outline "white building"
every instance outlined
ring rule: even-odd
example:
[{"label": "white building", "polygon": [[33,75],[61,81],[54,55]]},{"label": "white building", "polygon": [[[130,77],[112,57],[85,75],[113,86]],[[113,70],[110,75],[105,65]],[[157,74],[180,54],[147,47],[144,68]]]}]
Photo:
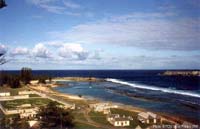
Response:
[{"label": "white building", "polygon": [[110,114],[108,115],[107,116],[107,121],[111,121],[115,119],[116,118],[120,118],[120,115],[118,114]]},{"label": "white building", "polygon": [[130,120],[127,118],[123,118],[119,117],[121,118],[115,118],[114,120],[110,121],[111,124],[117,127],[131,126],[130,125]]},{"label": "white building", "polygon": [[12,99],[28,99],[29,97],[29,95],[17,95],[12,97],[14,98]]},{"label": "white building", "polygon": [[151,112],[142,112],[138,114],[138,120],[142,123],[148,123],[146,124],[153,123],[157,123],[157,117],[158,119],[157,115]]},{"label": "white building", "polygon": [[105,112],[105,114],[108,114],[109,110],[108,112],[108,109],[113,108],[117,108],[118,106],[117,105],[113,105],[110,103],[98,103],[94,104],[91,104],[89,105],[91,109],[92,108],[95,110],[93,111],[100,112]]},{"label": "white building", "polygon": [[138,127],[137,125],[135,129],[142,129],[139,124]]},{"label": "white building", "polygon": [[103,114],[110,114],[110,109],[104,109],[103,112]]},{"label": "white building", "polygon": [[1,92],[0,95],[0,97],[10,96],[10,92]]},{"label": "white building", "polygon": [[109,122],[113,125],[117,127],[131,126],[130,125],[130,120],[126,117],[120,117],[120,115],[118,114],[109,114],[107,117],[108,122]]},{"label": "white building", "polygon": [[38,108],[32,108],[28,109],[23,109],[19,111],[20,118],[29,118],[27,119],[35,118],[37,114],[38,110]]},{"label": "white building", "polygon": [[67,104],[69,105],[66,104],[64,105],[59,105],[60,108],[68,109],[75,110],[76,106],[75,104]]},{"label": "white building", "polygon": [[19,91],[18,93],[19,95],[23,95],[36,94],[36,92],[35,91],[31,91],[25,90],[23,91]]}]

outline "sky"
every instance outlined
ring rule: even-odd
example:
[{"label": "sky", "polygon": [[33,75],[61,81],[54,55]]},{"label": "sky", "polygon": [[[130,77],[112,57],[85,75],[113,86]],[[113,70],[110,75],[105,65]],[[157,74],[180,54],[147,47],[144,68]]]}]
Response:
[{"label": "sky", "polygon": [[5,53],[5,57],[9,61],[5,64],[0,66],[0,69],[11,70],[18,70],[24,67],[29,67],[36,70],[39,69],[200,69],[200,0],[111,0],[5,0],[8,6],[0,10],[0,53]]}]

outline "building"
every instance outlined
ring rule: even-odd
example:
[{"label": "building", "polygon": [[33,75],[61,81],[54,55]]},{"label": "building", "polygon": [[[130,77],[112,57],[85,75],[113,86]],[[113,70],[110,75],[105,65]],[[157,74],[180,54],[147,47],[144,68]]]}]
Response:
[{"label": "building", "polygon": [[182,123],[183,124],[179,126],[183,129],[193,129],[193,128],[197,129],[198,127],[198,125],[195,125],[189,122],[185,121]]},{"label": "building", "polygon": [[110,103],[97,103],[95,104],[90,104],[89,107],[94,109],[94,111],[99,112],[104,112],[104,114],[108,114],[110,108],[117,108],[118,106],[117,105],[113,105]]},{"label": "building", "polygon": [[60,108],[67,109],[75,110],[76,106],[75,104],[66,104],[64,105],[59,105]]},{"label": "building", "polygon": [[139,124],[138,127],[137,125],[135,129],[142,129]]},{"label": "building", "polygon": [[110,109],[104,109],[103,112],[103,114],[110,114]]},{"label": "building", "polygon": [[10,92],[1,92],[0,95],[0,97],[10,96]]},{"label": "building", "polygon": [[142,112],[138,114],[138,120],[142,123],[148,123],[146,124],[153,123],[157,123],[157,119],[158,119],[157,115],[151,112]]},{"label": "building", "polygon": [[23,109],[19,111],[20,118],[26,118],[31,119],[36,117],[38,110],[38,108],[31,108],[29,109]]},{"label": "building", "polygon": [[118,114],[109,114],[107,117],[107,121],[111,123],[113,125],[117,127],[119,127],[130,126],[130,122],[129,118],[125,117],[120,117],[120,115]]},{"label": "building", "polygon": [[111,121],[115,119],[116,118],[120,118],[120,115],[118,114],[108,114],[107,117],[107,121]]},{"label": "building", "polygon": [[35,91],[31,91],[25,90],[23,91],[19,91],[18,93],[19,95],[23,95],[36,94],[36,92]]},{"label": "building", "polygon": [[28,123],[31,129],[33,128],[34,129],[38,129],[39,127],[39,121],[34,120],[30,120],[29,122],[28,120]]},{"label": "building", "polygon": [[118,118],[116,118],[111,121],[109,121],[111,124],[117,127],[131,126],[130,125],[130,120],[128,118],[124,118],[120,117]]},{"label": "building", "polygon": [[29,97],[29,95],[17,95],[12,97],[14,98],[12,99],[28,99]]}]

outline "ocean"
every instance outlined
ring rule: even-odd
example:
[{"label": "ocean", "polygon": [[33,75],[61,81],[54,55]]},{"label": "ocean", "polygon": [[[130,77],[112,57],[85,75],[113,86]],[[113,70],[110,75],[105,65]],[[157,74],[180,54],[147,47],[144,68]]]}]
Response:
[{"label": "ocean", "polygon": [[[33,71],[33,74],[40,75],[49,75],[53,77],[93,77],[102,78],[106,80],[105,82],[60,82],[66,86],[54,88],[60,92],[67,93],[77,95],[82,95],[87,97],[93,97],[99,99],[121,103],[131,105],[140,108],[144,108],[155,112],[159,112],[183,118],[195,123],[200,123],[200,77],[178,76],[160,76],[166,70],[40,70],[38,71]],[[20,71],[9,71],[15,73]]]}]

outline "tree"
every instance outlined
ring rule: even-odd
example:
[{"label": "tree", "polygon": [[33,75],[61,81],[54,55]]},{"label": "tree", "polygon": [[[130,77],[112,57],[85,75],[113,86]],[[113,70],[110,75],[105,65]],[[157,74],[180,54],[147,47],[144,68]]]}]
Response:
[{"label": "tree", "polygon": [[11,126],[15,129],[29,129],[29,125],[26,119],[20,119],[19,115],[18,117],[14,117],[13,120],[12,125]]},{"label": "tree", "polygon": [[30,127],[26,119],[20,119],[20,117],[18,116],[13,117],[3,116],[5,117],[1,119],[0,124],[0,129],[28,129]]},{"label": "tree", "polygon": [[46,80],[48,78],[42,75],[40,77],[39,75],[38,82],[38,83],[45,84],[46,84]]},{"label": "tree", "polygon": [[32,70],[29,68],[28,68],[25,67],[21,69],[20,75],[21,81],[25,84],[30,84],[30,83],[32,76]]},{"label": "tree", "polygon": [[20,86],[20,79],[19,75],[17,75],[6,73],[2,71],[0,73],[0,86],[6,85],[11,87],[12,88],[19,88]]},{"label": "tree", "polygon": [[5,117],[3,117],[0,122],[0,129],[10,129],[10,127],[12,123],[12,122],[11,118]]},{"label": "tree", "polygon": [[10,75],[9,82],[8,83],[11,88],[19,88],[20,86],[20,80],[19,76],[15,75]]},{"label": "tree", "polygon": [[57,106],[57,102],[51,102],[45,107],[41,107],[38,115],[39,115],[40,118],[41,128],[45,127],[46,128],[69,128],[74,126],[74,121],[73,123],[74,118],[69,111]]},{"label": "tree", "polygon": [[52,77],[50,76],[48,77],[50,84],[52,81]]}]

